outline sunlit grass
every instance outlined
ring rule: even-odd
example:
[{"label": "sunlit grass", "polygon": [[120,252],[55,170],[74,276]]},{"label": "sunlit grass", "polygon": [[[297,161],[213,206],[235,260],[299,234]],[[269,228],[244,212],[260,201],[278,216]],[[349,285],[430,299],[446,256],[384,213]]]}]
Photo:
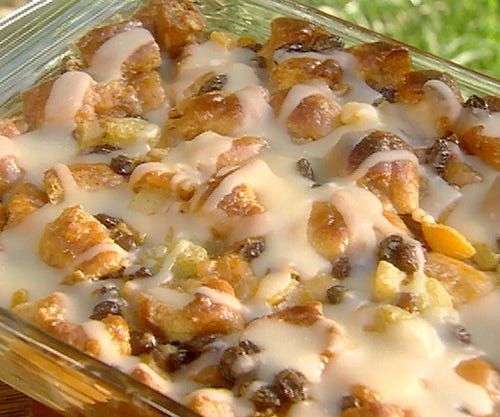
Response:
[{"label": "sunlit grass", "polygon": [[318,7],[324,11],[331,13],[399,40],[450,59],[460,64],[496,77],[500,79],[500,0],[301,0],[302,2]]}]

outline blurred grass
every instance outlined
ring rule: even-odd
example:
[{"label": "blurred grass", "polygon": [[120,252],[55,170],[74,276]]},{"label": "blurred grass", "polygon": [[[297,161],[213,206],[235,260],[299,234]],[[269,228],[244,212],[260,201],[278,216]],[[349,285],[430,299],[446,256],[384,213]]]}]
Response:
[{"label": "blurred grass", "polygon": [[460,64],[500,79],[500,0],[298,0],[327,12],[382,33],[401,41],[454,61]]},{"label": "blurred grass", "polygon": [[[298,0],[304,3],[321,9],[326,12],[333,14],[422,49],[452,60],[460,64],[500,79],[500,0]],[[14,8],[26,2],[26,0],[0,0],[0,15],[8,13]]]}]

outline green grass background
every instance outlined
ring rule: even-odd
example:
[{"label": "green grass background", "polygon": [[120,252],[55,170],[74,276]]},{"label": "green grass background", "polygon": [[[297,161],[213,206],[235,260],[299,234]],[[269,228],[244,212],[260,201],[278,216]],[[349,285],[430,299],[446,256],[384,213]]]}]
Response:
[{"label": "green grass background", "polygon": [[[304,3],[321,9],[325,11],[387,35],[396,39],[454,61],[460,64],[500,79],[500,0],[298,0]],[[8,13],[14,8],[26,2],[26,0],[0,0],[0,15]]]},{"label": "green grass background", "polygon": [[322,10],[382,33],[401,41],[454,61],[460,64],[500,79],[500,0],[298,0]]}]

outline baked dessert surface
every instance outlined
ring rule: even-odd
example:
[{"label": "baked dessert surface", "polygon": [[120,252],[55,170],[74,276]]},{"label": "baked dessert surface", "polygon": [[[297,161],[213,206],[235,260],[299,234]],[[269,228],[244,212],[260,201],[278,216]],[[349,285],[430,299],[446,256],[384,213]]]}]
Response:
[{"label": "baked dessert surface", "polygon": [[188,1],[153,0],[126,21],[92,30],[76,43],[81,56],[67,62],[60,76],[43,82],[23,94],[24,113],[0,122],[0,243],[0,304],[67,343],[115,367],[206,417],[323,416],[360,417],[495,416],[499,393],[498,288],[500,217],[500,98],[473,96],[465,100],[452,78],[444,73],[414,69],[406,48],[380,42],[347,47],[340,38],[311,23],[288,18],[275,19],[265,43],[219,31],[204,37],[204,18]]}]

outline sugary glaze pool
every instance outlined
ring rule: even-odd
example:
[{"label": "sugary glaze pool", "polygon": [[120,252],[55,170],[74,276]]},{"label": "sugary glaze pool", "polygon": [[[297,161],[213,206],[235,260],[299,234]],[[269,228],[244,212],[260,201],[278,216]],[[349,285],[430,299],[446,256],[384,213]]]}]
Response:
[{"label": "sugary glaze pool", "polygon": [[284,18],[272,21],[270,38],[261,46],[253,40],[217,31],[202,39],[203,17],[188,3],[178,0],[152,1],[128,21],[93,30],[77,43],[81,57],[68,63],[61,76],[42,83],[24,94],[24,114],[0,121],[0,284],[0,304],[64,341],[104,361],[207,417],[309,416],[378,417],[494,416],[499,399],[500,329],[498,277],[500,222],[500,97],[471,97],[465,103],[452,78],[436,71],[413,71],[407,49],[379,42],[346,48],[339,38],[310,23]]}]

